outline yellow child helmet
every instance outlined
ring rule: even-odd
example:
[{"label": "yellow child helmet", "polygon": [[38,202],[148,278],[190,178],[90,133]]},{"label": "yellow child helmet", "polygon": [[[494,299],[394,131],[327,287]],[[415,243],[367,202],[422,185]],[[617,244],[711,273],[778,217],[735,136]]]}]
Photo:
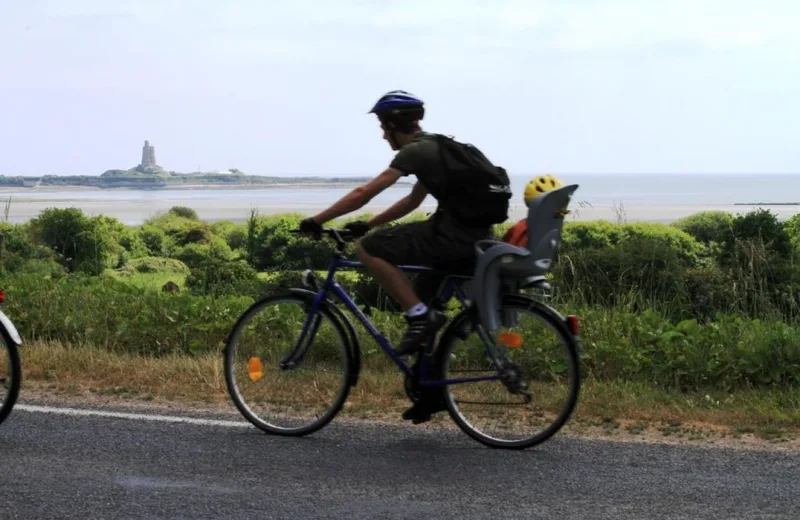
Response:
[{"label": "yellow child helmet", "polygon": [[562,187],[563,185],[562,181],[553,175],[548,174],[544,174],[531,179],[524,190],[524,200],[527,206],[535,198],[549,191]]}]

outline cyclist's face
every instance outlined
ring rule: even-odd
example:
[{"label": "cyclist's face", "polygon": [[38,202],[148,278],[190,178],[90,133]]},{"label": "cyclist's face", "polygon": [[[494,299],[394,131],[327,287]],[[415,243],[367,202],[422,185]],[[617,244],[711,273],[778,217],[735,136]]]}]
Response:
[{"label": "cyclist's face", "polygon": [[392,137],[392,131],[389,127],[382,123],[380,126],[383,132],[383,139],[388,142],[392,150],[396,151],[400,148]]}]

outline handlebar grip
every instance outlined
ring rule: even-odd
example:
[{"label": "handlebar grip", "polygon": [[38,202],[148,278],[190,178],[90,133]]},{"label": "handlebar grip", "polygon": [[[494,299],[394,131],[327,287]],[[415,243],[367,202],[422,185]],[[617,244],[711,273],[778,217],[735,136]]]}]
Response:
[{"label": "handlebar grip", "polygon": [[[338,241],[355,238],[355,236],[351,230],[345,229],[323,228],[320,235],[325,235]],[[290,234],[303,234],[299,229],[290,230]]]}]

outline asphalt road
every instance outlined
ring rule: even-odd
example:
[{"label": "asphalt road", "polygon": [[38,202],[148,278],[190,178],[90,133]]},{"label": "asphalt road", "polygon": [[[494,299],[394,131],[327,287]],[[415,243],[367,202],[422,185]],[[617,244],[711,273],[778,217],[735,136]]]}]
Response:
[{"label": "asphalt road", "polygon": [[249,426],[169,423],[119,418],[74,416],[33,411],[25,405],[0,426],[0,519],[337,519],[607,519],[800,519],[800,454],[745,451],[717,447],[699,448],[589,441],[558,437],[541,446],[523,453],[488,449],[457,431],[442,432],[428,425],[398,427],[333,423],[324,430],[302,440],[270,437]]}]

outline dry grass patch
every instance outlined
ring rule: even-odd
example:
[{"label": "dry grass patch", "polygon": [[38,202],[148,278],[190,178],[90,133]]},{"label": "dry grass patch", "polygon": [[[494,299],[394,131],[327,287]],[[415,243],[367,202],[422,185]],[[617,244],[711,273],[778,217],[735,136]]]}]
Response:
[{"label": "dry grass patch", "polygon": [[[578,408],[563,433],[623,439],[654,440],[672,442],[732,443],[739,445],[779,445],[787,449],[800,449],[800,389],[746,391],[730,394],[687,395],[667,392],[641,384],[627,383],[603,383],[589,380],[583,384]],[[33,397],[91,401],[98,400],[155,405],[171,403],[186,408],[236,412],[226,391],[221,351],[195,356],[171,355],[158,358],[116,353],[92,346],[68,346],[52,342],[34,342],[21,348],[24,370],[22,399]],[[352,390],[340,418],[400,421],[400,413],[410,404],[404,393],[400,372],[383,364],[367,363],[362,373],[358,386]],[[440,414],[433,423],[453,427],[447,414]]]}]

